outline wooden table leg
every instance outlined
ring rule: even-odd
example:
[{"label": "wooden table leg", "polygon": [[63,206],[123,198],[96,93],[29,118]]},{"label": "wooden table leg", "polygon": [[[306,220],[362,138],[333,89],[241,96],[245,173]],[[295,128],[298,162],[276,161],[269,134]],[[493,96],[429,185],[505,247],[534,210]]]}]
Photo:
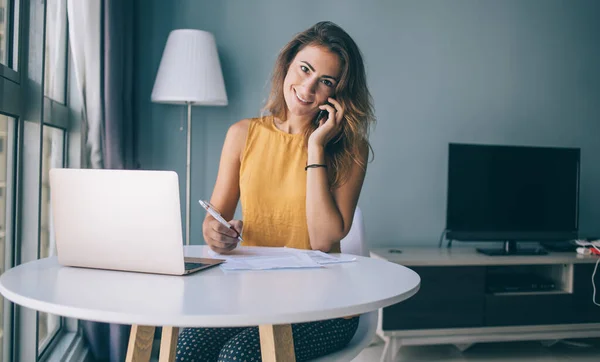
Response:
[{"label": "wooden table leg", "polygon": [[167,326],[162,328],[162,333],[160,347],[159,362],[174,362],[175,360],[177,345],[179,331],[178,327]]},{"label": "wooden table leg", "polygon": [[151,355],[155,329],[155,326],[148,326],[132,325],[130,335],[126,358],[126,362],[149,362]]},{"label": "wooden table leg", "polygon": [[291,325],[261,325],[259,328],[262,362],[295,362],[296,360],[294,350],[293,338]]}]

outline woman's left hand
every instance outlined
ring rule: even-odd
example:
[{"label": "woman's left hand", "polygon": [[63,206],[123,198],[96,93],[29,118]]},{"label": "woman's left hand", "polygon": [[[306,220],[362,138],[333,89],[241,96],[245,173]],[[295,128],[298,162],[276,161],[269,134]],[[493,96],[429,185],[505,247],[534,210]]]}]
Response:
[{"label": "woman's left hand", "polygon": [[327,101],[331,104],[326,104],[319,106],[320,109],[328,111],[328,117],[321,120],[320,119],[319,126],[309,137],[308,144],[311,145],[325,147],[329,141],[338,135],[341,130],[341,123],[344,117],[344,111],[340,103],[333,98],[329,97]]}]

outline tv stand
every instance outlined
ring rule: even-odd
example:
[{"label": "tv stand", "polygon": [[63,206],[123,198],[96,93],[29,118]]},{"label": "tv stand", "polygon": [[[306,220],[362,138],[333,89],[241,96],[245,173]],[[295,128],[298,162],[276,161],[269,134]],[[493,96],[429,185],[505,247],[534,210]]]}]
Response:
[{"label": "tv stand", "polygon": [[[380,362],[394,362],[401,347],[412,345],[453,344],[464,348],[475,343],[528,340],[553,340],[575,338],[600,337],[600,309],[593,301],[594,292],[591,279],[599,257],[595,255],[580,255],[574,252],[549,252],[545,255],[490,257],[476,251],[474,247],[466,247],[461,245],[450,248],[424,247],[401,247],[402,253],[397,253],[397,248],[381,248],[371,250],[371,256],[408,267],[421,276],[421,288],[416,295],[407,300],[380,310],[377,332],[387,343]],[[596,285],[600,284],[600,275],[595,275]],[[530,280],[520,276],[531,276]]]},{"label": "tv stand", "polygon": [[546,250],[540,247],[534,248],[517,248],[517,241],[505,241],[502,249],[494,248],[476,248],[477,252],[490,256],[501,256],[524,255],[547,255],[548,253]]}]

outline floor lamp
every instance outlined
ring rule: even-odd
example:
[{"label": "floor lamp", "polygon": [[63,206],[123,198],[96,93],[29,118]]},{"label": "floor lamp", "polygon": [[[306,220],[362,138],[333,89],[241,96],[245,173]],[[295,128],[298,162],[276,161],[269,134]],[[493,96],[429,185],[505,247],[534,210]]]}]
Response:
[{"label": "floor lamp", "polygon": [[187,152],[186,175],[186,203],[185,244],[190,245],[190,195],[191,173],[191,109],[192,105],[211,106],[226,106],[228,102],[220,63],[214,36],[209,32],[191,29],[178,29],[170,33],[163,53],[151,96],[151,102],[173,104],[187,105]]}]

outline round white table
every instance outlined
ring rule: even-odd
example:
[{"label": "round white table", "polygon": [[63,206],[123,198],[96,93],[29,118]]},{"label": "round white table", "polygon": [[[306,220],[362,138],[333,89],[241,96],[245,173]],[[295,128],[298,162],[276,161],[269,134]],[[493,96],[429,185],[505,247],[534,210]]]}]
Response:
[{"label": "round white table", "polygon": [[[174,360],[179,327],[209,327],[260,326],[261,344],[273,352],[265,360],[293,360],[293,343],[291,333],[291,324],[355,315],[370,312],[403,301],[416,293],[420,285],[420,277],[410,269],[387,261],[357,256],[355,262],[327,265],[322,268],[251,271],[225,271],[218,266],[186,276],[173,276],[67,267],[59,265],[55,257],[29,262],[8,270],[0,278],[0,293],[14,303],[38,311],[85,320],[132,325],[127,361],[149,360],[155,326],[163,326],[160,359],[166,361]],[[186,256],[206,257],[208,250],[205,246],[186,247]]]}]

